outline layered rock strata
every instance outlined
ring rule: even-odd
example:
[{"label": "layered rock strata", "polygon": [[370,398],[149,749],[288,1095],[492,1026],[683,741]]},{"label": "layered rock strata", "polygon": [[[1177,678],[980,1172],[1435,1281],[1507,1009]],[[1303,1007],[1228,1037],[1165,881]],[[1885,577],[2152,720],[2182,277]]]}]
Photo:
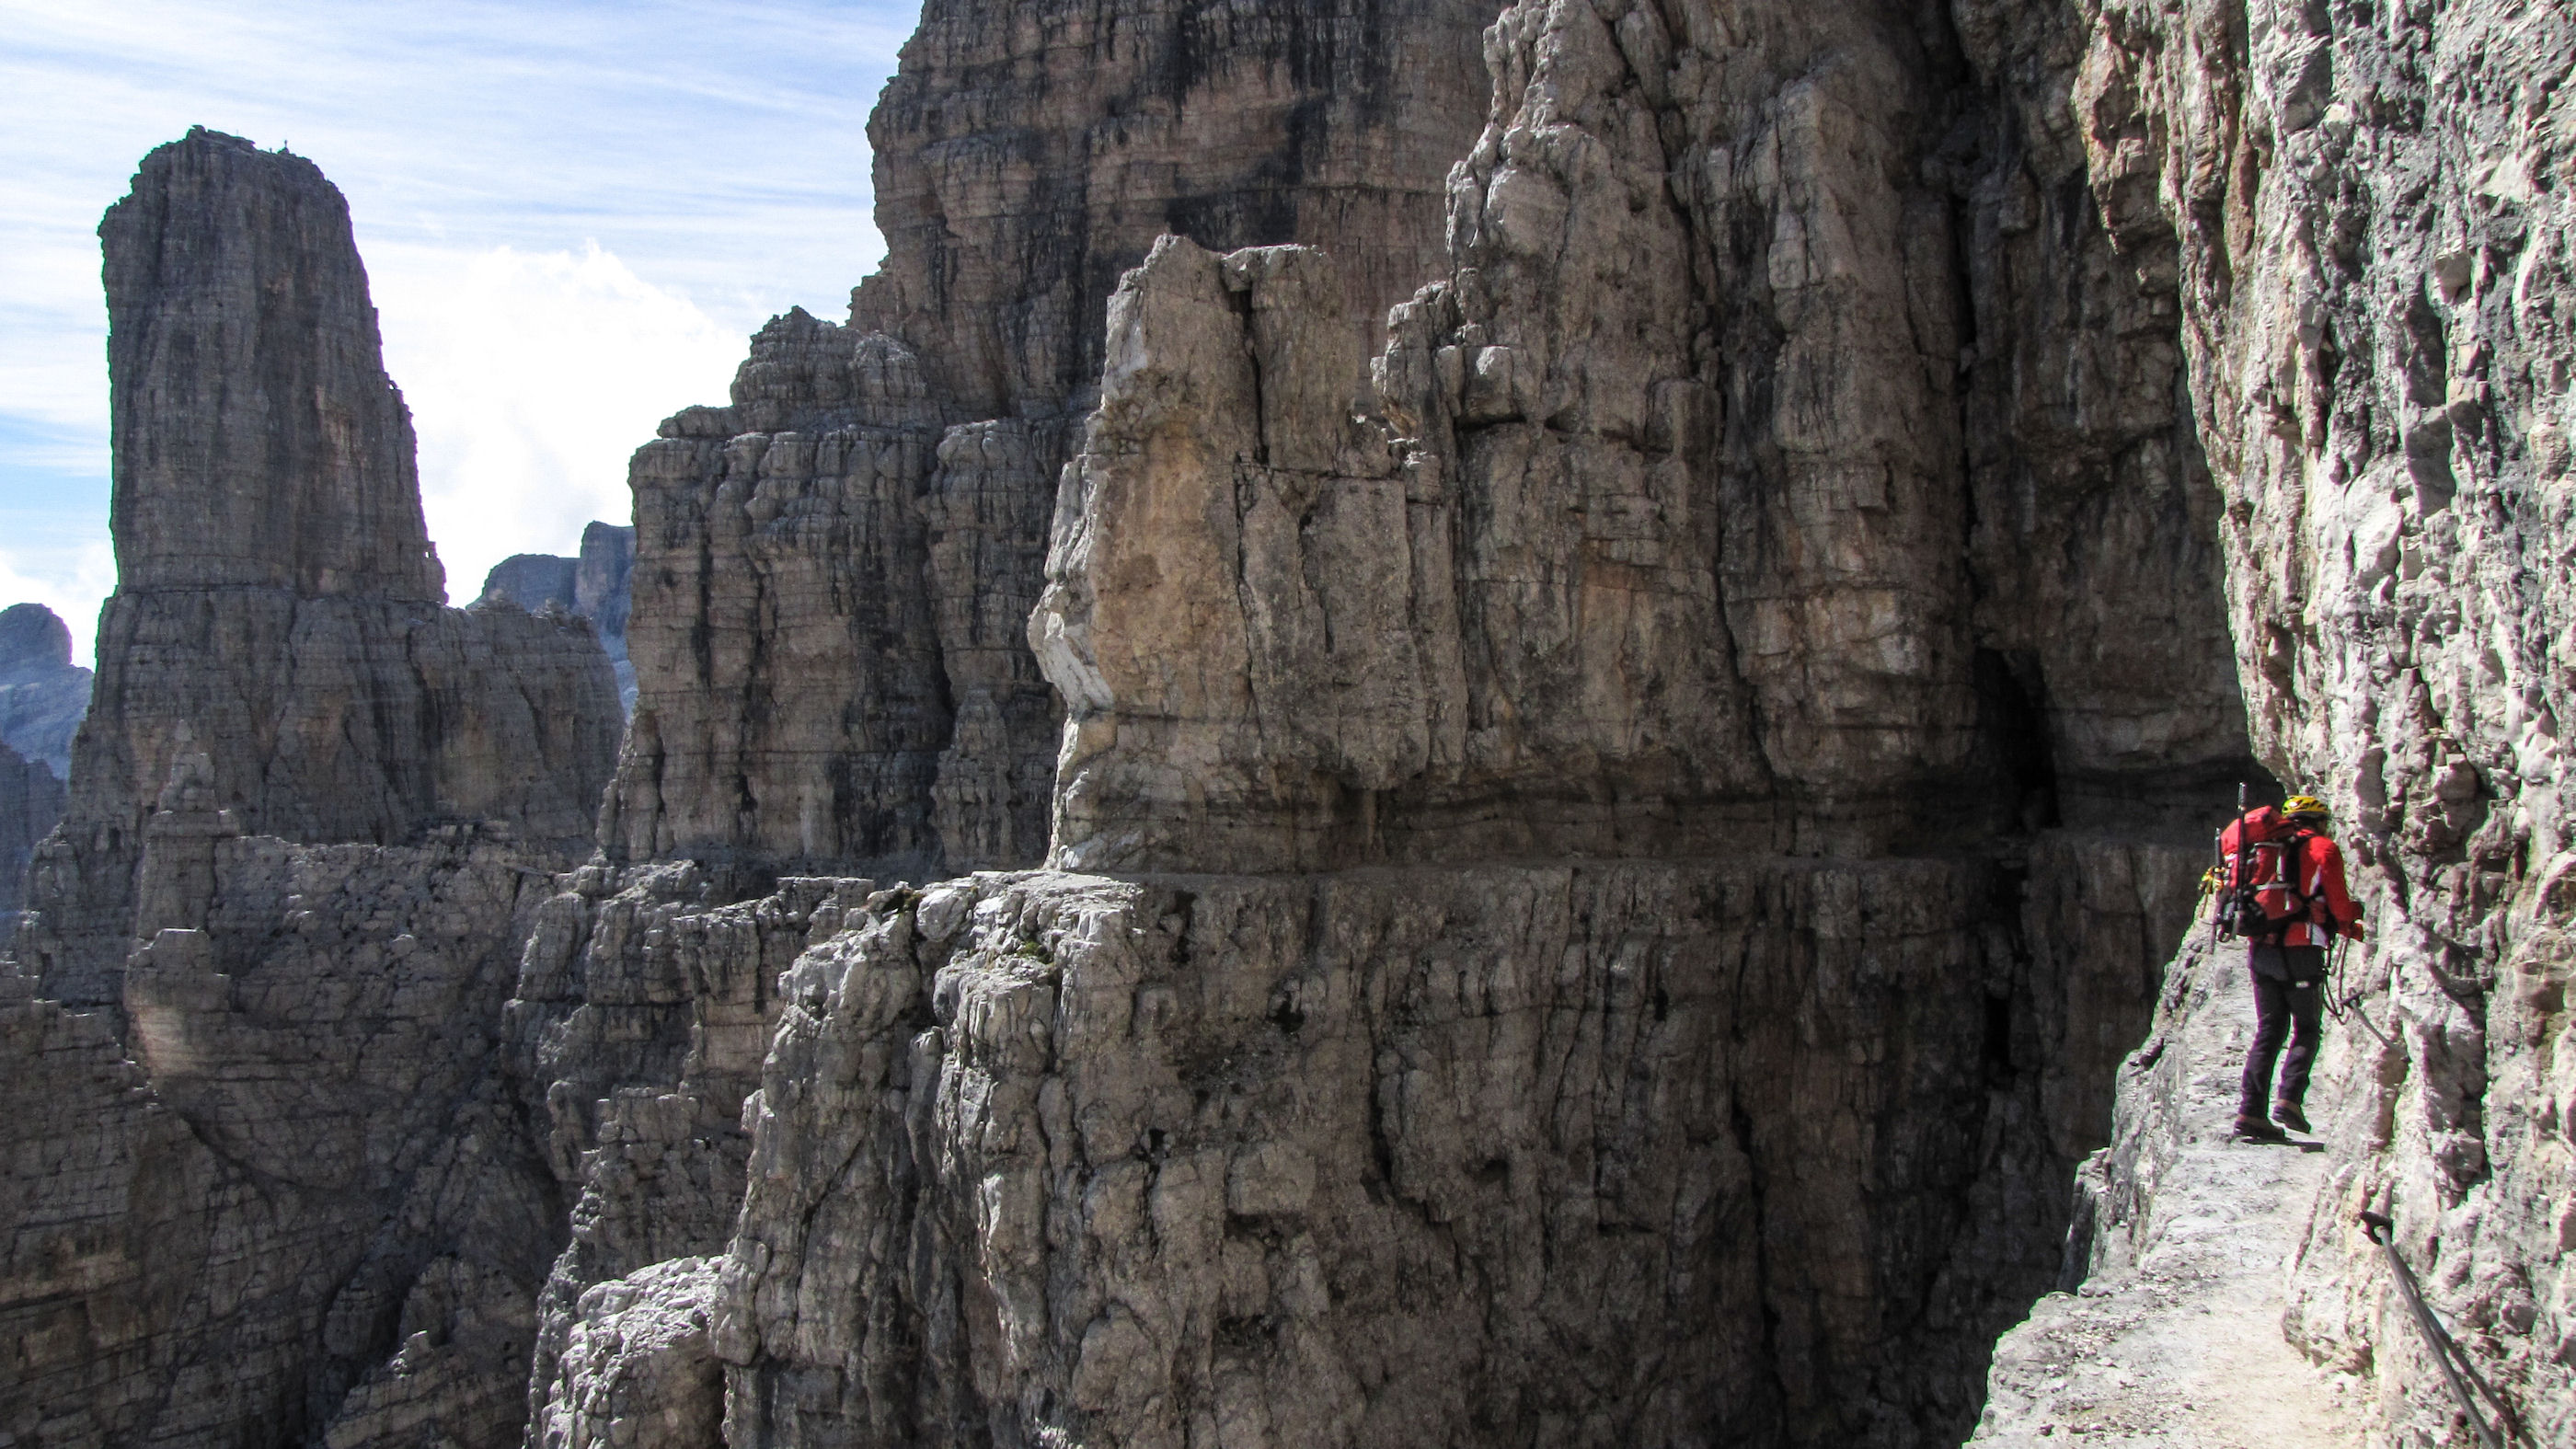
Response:
[{"label": "layered rock strata", "polygon": [[[1038,589],[1055,482],[1097,388],[1103,309],[1119,277],[1166,230],[1222,247],[1301,240],[1341,257],[1344,290],[1329,304],[1346,333],[1370,347],[1386,306],[1409,293],[1440,256],[1440,178],[1472,140],[1482,111],[1475,45],[1494,0],[1239,6],[1058,0],[1035,6],[947,0],[929,6],[869,127],[885,266],[855,291],[847,329],[791,313],[757,337],[728,408],[685,410],[637,457],[636,722],[602,843],[621,861],[681,855],[770,869],[954,870],[1035,864],[1044,852],[1059,710],[1023,639]],[[1355,360],[1344,391],[1366,385]]]},{"label": "layered rock strata", "polygon": [[[711,1324],[734,1441],[1480,1442],[1531,1435],[1907,1443],[1972,1421],[1987,1336],[2056,1275],[2068,1169],[2105,1131],[2112,1064],[2141,1030],[2197,864],[2171,830],[2249,768],[2215,576],[2214,520],[2181,397],[2170,281],[2136,275],[2093,220],[2063,99],[2075,56],[2069,25],[2002,10],[1955,31],[1894,10],[1769,16],[1526,4],[1488,36],[1496,108],[1452,188],[1447,279],[1399,310],[1372,391],[1388,423],[1353,417],[1352,281],[1327,251],[1161,244],[1108,304],[1098,408],[1065,475],[1033,646],[1070,708],[1056,793],[1055,860],[1070,867],[1265,875],[984,878],[881,899],[798,959],[752,1121],[748,1194]],[[816,597],[853,569],[874,629],[919,605],[874,587],[904,550],[901,480],[964,356],[790,316],[763,333],[730,411],[682,413],[637,463],[643,565],[665,510],[676,577],[638,580],[638,620],[739,692],[767,646],[810,660],[809,610],[661,611],[649,591],[717,598],[736,529],[835,540],[795,592]],[[658,1297],[648,1270],[606,1260],[554,1294],[562,1342]],[[630,857],[691,848],[670,801],[621,786],[607,816]],[[1017,468],[1024,428],[947,429],[942,467]],[[857,438],[802,437],[799,367],[864,413]],[[669,780],[710,756],[646,732],[640,710],[624,778]],[[581,1424],[579,1356],[542,1373],[537,1422]],[[712,1115],[691,1092],[653,1088],[668,1138]],[[1867,1096],[1852,1058],[1906,1073],[1921,1100]],[[1847,994],[1882,970],[1914,988],[1886,1015]],[[1565,871],[1481,862],[1564,851],[1630,859]],[[746,522],[700,511],[716,456]],[[1443,1066],[1451,1031],[1488,1043],[1483,1068]],[[751,831],[786,797],[747,789],[730,806]],[[1571,1377],[1532,1385],[1532,1332]],[[886,673],[891,698],[931,694],[931,672]],[[1605,1105],[1618,1081],[1657,1110]]]},{"label": "layered rock strata", "polygon": [[[1054,863],[1130,877],[977,877],[801,958],[756,1113],[750,1187],[714,1332],[736,1442],[834,1444],[956,1436],[1014,1442],[1916,1441],[1969,1427],[1989,1335],[2055,1276],[2069,1167],[2106,1130],[2112,1064],[2142,1028],[2198,862],[2170,830],[2251,769],[2226,659],[2214,535],[2169,342],[2171,291],[2121,265],[2068,184],[2082,163],[2065,127],[2028,134],[2071,68],[2066,32],[2003,16],[1972,39],[1893,8],[1771,14],[1522,4],[1488,33],[1494,120],[1452,182],[1449,277],[1396,311],[1374,388],[1385,422],[1352,415],[1345,281],[1324,251],[1161,243],[1109,303],[1100,404],[1064,477],[1032,645],[1069,708],[1057,782]],[[2110,332],[2096,353],[2053,330],[2070,314]],[[1486,863],[1565,853],[1614,858],[1568,868]],[[1966,427],[1981,402],[2016,425]]]},{"label": "layered rock strata", "polygon": [[232,831],[310,842],[401,843],[437,821],[502,821],[537,849],[567,853],[585,845],[618,730],[613,678],[585,623],[441,607],[441,573],[422,526],[408,411],[382,368],[376,322],[341,196],[309,161],[200,129],[150,155],[101,225],[110,316],[119,587],[102,611],[94,702],[76,743],[68,815],[31,872],[32,922],[18,948],[51,997],[76,1004],[114,1003],[123,956],[161,923],[138,916],[153,810],[177,770],[199,772]]},{"label": "layered rock strata", "polygon": [[[2081,1035],[2066,1017],[1998,1023],[1990,1001],[2080,978],[2083,962],[2023,959],[1977,919],[1991,873],[1944,862],[1748,861],[1374,870],[1312,877],[981,876],[901,898],[798,959],[752,1118],[750,1184],[711,1338],[729,1367],[729,1442],[806,1445],[964,1440],[1158,1443],[1913,1442],[1969,1415],[2006,1262],[2052,1271],[2051,1206],[2019,1173],[2054,1157],[2044,1061]],[[2142,936],[2168,926],[2144,914],[2162,882],[2140,877],[2127,910]]]},{"label": "layered rock strata", "polygon": [[[570,1236],[540,1300],[529,1432],[531,1445],[564,1444],[610,1389],[597,1375],[626,1373],[593,1329],[602,1311],[660,1313],[675,1279],[655,1265],[721,1253],[742,1200],[750,1141],[742,1103],[756,1089],[779,1009],[776,983],[803,950],[838,933],[845,917],[879,892],[870,880],[789,879],[771,896],[725,905],[727,883],[686,862],[614,872],[597,863],[571,875],[534,921],[507,1013],[524,1095],[542,1128],[543,1152],[569,1211]],[[695,1268],[682,1277],[703,1287]]]},{"label": "layered rock strata", "polygon": [[92,671],[71,663],[71,635],[65,623],[42,604],[21,603],[0,611],[0,741],[25,758],[43,763],[59,780],[68,779],[71,744],[90,697]]},{"label": "layered rock strata", "polygon": [[[1291,869],[1365,858],[1471,858],[1544,849],[1613,854],[1950,848],[2063,821],[2151,828],[2247,768],[2216,589],[2214,526],[2168,348],[2150,344],[2097,369],[2046,325],[2068,310],[2148,333],[2171,299],[2109,263],[2107,239],[2064,216],[2081,257],[2025,274],[1962,262],[1982,237],[2047,220],[2013,210],[2044,182],[2011,97],[1958,89],[1968,59],[1893,12],[1735,19],[1517,6],[1494,29],[1497,118],[1453,182],[1453,274],[1399,310],[1376,376],[1388,424],[1353,422],[1333,386],[1347,359],[1326,258],[1276,249],[1219,259],[1182,244],[1158,252],[1113,306],[1101,409],[1064,483],[1047,594],[1030,629],[1068,706],[1054,859],[1077,867]],[[2022,423],[1971,439],[1961,420],[1992,405]],[[1996,337],[1967,326],[1981,312],[2022,322]]]},{"label": "layered rock strata", "polygon": [[576,557],[536,554],[512,555],[488,571],[479,601],[507,600],[532,613],[553,609],[590,620],[616,674],[622,703],[632,709],[636,686],[625,638],[630,606],[630,583],[634,557],[634,528],[595,521],[586,526]]}]

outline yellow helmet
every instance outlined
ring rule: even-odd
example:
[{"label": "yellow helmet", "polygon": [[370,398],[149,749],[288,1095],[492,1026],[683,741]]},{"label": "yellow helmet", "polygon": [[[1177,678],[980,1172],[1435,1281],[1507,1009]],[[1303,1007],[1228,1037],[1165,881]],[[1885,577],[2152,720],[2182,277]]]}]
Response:
[{"label": "yellow helmet", "polygon": [[2314,796],[2301,794],[2288,797],[2281,807],[2281,814],[2288,819],[2327,819],[2331,817],[2331,813],[2323,801]]}]

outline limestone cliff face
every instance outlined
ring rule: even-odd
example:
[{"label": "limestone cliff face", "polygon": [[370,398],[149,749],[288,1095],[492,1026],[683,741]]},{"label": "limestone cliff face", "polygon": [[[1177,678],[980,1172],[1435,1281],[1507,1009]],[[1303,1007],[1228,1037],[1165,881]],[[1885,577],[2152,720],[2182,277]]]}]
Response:
[{"label": "limestone cliff face", "polygon": [[[2102,368],[2056,330],[2062,319],[2150,335],[2171,299],[2118,267],[2079,207],[2044,217],[2032,193],[2065,183],[2066,158],[2032,144],[2005,75],[1987,87],[1947,30],[1851,7],[1791,18],[1519,6],[1493,31],[1497,118],[1452,183],[1452,275],[1397,311],[1376,379],[1387,425],[1354,423],[1332,384],[1347,362],[1329,259],[1304,253],[1161,250],[1112,305],[1101,409],[1064,483],[1049,585],[1030,632],[1071,713],[1061,765],[1054,859],[1073,868],[1294,869],[1382,858],[1948,848],[2059,823],[2151,828],[2218,793],[2246,761],[2216,588],[2215,517],[2174,391],[2177,352],[2152,339]],[[2046,223],[2066,246],[2021,235]]]},{"label": "limestone cliff face", "polygon": [[110,381],[115,417],[118,590],[102,611],[94,702],[76,743],[69,813],[30,877],[35,921],[19,948],[54,997],[79,1004],[114,1002],[124,953],[166,921],[138,916],[150,820],[175,770],[202,771],[230,830],[310,842],[402,842],[437,820],[502,820],[532,843],[563,850],[585,842],[614,748],[618,718],[608,666],[583,623],[440,607],[440,570],[422,531],[408,415],[381,366],[374,316],[340,196],[308,161],[203,130],[153,152],[101,226],[111,318]]},{"label": "limestone cliff face", "polygon": [[[401,554],[281,533],[277,556],[139,549],[110,625],[68,827],[38,862],[46,992],[106,994],[63,941],[145,938],[109,1012],[73,1012],[0,974],[0,1161],[43,1209],[0,1257],[0,1420],[103,1443],[842,1445],[1925,1444],[1969,1430],[1994,1334],[2058,1277],[2065,1224],[2105,1263],[2134,1246],[2209,1055],[2137,1058],[2201,860],[2191,831],[2260,760],[2337,800],[2375,914],[2363,1005],[2391,1043],[2337,1056],[2340,1146],[2294,1266],[2290,1333],[2318,1359],[2377,1375],[2381,1430],[2448,1432],[2350,1215],[2388,1207],[2442,1304],[2545,1443],[2569,1429],[2566,980],[2576,949],[2562,793],[2566,21],[2502,8],[1520,1],[1493,17],[1473,6],[932,5],[873,129],[889,260],[841,325],[793,312],[761,331],[726,407],[683,410],[635,458],[634,717],[592,864],[557,875],[592,755],[535,736],[604,698],[596,654],[546,673],[543,619],[432,611]],[[275,443],[409,543],[386,473],[289,418]],[[282,246],[312,232],[300,173],[195,194]],[[2186,951],[2162,1023],[2208,1047],[2225,963]],[[225,384],[178,378],[166,414],[230,446],[253,435]],[[240,358],[239,376],[376,388],[362,367]],[[258,175],[241,149],[166,162],[157,176]],[[1051,830],[1054,871],[894,879],[1032,857]],[[389,437],[400,413],[352,401],[348,438]],[[275,295],[360,301],[324,267]],[[326,358],[358,324],[314,301]],[[1444,229],[1418,212],[1451,156]],[[241,321],[174,305],[221,346]]]},{"label": "limestone cliff face", "polygon": [[2091,38],[2075,98],[2096,193],[2126,255],[2178,278],[2194,405],[2222,498],[2230,615],[2255,738],[2264,755],[2335,803],[2363,872],[2374,940],[2354,972],[2385,1043],[2354,1031],[2329,1136],[2347,1156],[2319,1194],[2296,1264],[2288,1331],[2312,1357],[2371,1376],[2381,1430],[2448,1434],[2453,1410],[2353,1216],[2382,1210],[2487,1375],[2516,1400],[2532,1443],[2576,1434],[2576,1275],[2570,1275],[2569,1014],[2571,848],[2562,724],[2569,716],[2571,416],[2569,147],[2576,116],[2564,85],[2576,28],[2553,8],[2402,5],[2367,13],[2322,6],[2086,6]]},{"label": "limestone cliff face", "polygon": [[1064,476],[1032,646],[1067,704],[1052,863],[1127,875],[952,881],[801,958],[753,1114],[748,1194],[712,1327],[736,1442],[1649,1442],[1916,1443],[1969,1428],[1988,1337],[2054,1277],[2071,1167],[2106,1130],[2113,1062],[2142,1029],[2198,863],[2170,831],[2250,764],[2228,661],[2214,511],[2178,395],[2170,284],[2123,267],[2078,192],[2083,154],[2057,112],[2074,66],[2069,31],[2001,13],[1972,35],[1899,6],[1766,9],[1527,3],[1488,32],[1492,120],[1452,182],[1446,277],[1394,312],[1369,417],[1353,415],[1346,279],[1326,250],[1161,242],[1108,303],[1099,405]]},{"label": "limestone cliff face", "polygon": [[0,967],[0,1165],[12,1223],[0,1246],[0,1424],[24,1443],[218,1445],[508,1443],[520,1423],[537,1291],[563,1235],[562,1209],[504,1070],[501,1016],[531,908],[548,893],[518,846],[462,828],[416,847],[308,846],[227,835],[199,778],[156,821],[156,849],[182,839],[194,848],[165,865],[208,904],[199,920],[160,931],[123,971],[122,1019],[40,998],[35,977]]},{"label": "limestone cliff face", "polygon": [[1339,255],[1345,288],[1328,304],[1354,341],[1369,347],[1386,306],[1412,291],[1440,254],[1440,181],[1483,117],[1475,39],[1493,0],[1243,6],[1056,0],[1037,5],[945,0],[930,5],[870,126],[885,267],[855,291],[848,329],[791,314],[757,338],[729,408],[684,411],[636,458],[638,715],[602,838],[617,859],[681,855],[777,870],[861,867],[912,871],[1034,865],[1044,852],[1059,710],[1023,639],[1038,588],[1056,475],[1096,390],[1103,310],[1119,276],[1166,230],[1222,247],[1299,239]]},{"label": "limestone cliff face", "polygon": [[377,323],[341,196],[310,161],[201,129],[147,157],[130,192],[100,222],[109,313],[112,411],[118,483],[112,506],[122,592],[240,587],[438,604],[445,584],[422,522],[409,413],[383,369]]}]

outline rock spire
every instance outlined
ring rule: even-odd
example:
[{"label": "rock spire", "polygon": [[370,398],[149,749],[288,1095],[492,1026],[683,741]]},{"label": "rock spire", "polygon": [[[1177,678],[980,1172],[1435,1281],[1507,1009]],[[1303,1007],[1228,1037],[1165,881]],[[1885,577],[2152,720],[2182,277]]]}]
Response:
[{"label": "rock spire", "polygon": [[151,153],[100,227],[109,304],[118,589],[102,611],[94,702],[75,745],[68,817],[35,862],[29,904],[41,918],[19,945],[50,993],[78,1003],[113,1003],[123,956],[158,925],[136,883],[147,873],[151,822],[182,775],[210,802],[222,832],[310,842],[401,843],[432,822],[493,820],[526,839],[569,850],[585,847],[619,719],[608,664],[581,623],[441,607],[441,573],[422,526],[408,413],[382,366],[375,317],[341,197],[310,161],[202,129]]}]

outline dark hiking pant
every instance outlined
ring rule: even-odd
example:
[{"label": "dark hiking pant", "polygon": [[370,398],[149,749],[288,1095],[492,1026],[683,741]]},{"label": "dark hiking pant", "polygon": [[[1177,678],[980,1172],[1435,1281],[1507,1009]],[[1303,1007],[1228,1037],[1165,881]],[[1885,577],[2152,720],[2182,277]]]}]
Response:
[{"label": "dark hiking pant", "polygon": [[[2325,968],[2323,948],[2312,946],[2279,947],[2257,944],[2249,947],[2249,968],[2257,1006],[2257,1027],[2249,1048],[2240,1086],[2240,1113],[2268,1119],[2271,1100],[2302,1106],[2321,1033],[2322,984]],[[2280,1068],[2277,1085],[2272,1081],[2276,1060]]]}]

